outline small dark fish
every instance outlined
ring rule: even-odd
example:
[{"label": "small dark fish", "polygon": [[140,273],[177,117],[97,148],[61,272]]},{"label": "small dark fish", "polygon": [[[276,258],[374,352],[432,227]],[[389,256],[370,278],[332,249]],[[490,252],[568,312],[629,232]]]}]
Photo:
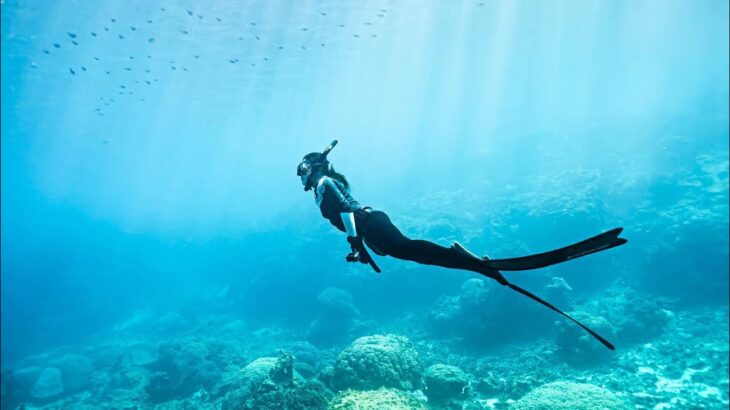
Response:
[{"label": "small dark fish", "polygon": [[124,39],[124,36],[120,34],[118,36],[119,39]]},{"label": "small dark fish", "polygon": [[198,55],[194,55],[192,56],[196,59],[199,59],[199,56]]},{"label": "small dark fish", "polygon": [[378,37],[377,34],[371,34],[371,37],[375,38]]},{"label": "small dark fish", "polygon": [[77,46],[78,46],[78,43],[74,40],[72,40],[71,43]]},{"label": "small dark fish", "polygon": [[120,85],[119,88],[124,89],[126,89],[126,86],[124,85]]},{"label": "small dark fish", "polygon": [[152,24],[153,22],[154,21],[149,19],[145,21],[147,21],[147,23]]},{"label": "small dark fish", "polygon": [[327,16],[327,13],[323,12],[319,12],[319,14],[323,16]]},{"label": "small dark fish", "polygon": [[306,50],[306,47],[305,46],[301,46],[302,50]]},{"label": "small dark fish", "polygon": [[379,10],[384,13],[387,12],[387,11],[388,10],[384,9]]},{"label": "small dark fish", "polygon": [[158,79],[154,78],[156,79],[153,79],[154,82],[158,82]]},{"label": "small dark fish", "polygon": [[371,22],[366,22],[363,24],[370,26],[374,23]]},{"label": "small dark fish", "polygon": [[148,41],[148,43],[154,43],[155,41],[155,39],[153,38],[149,38]]},{"label": "small dark fish", "polygon": [[110,71],[105,71],[105,72],[108,76],[110,73]]},{"label": "small dark fish", "polygon": [[256,67],[256,64],[252,63],[251,65],[252,67]]},{"label": "small dark fish", "polygon": [[346,26],[344,24],[340,24],[339,26],[340,28],[344,28]]},{"label": "small dark fish", "polygon": [[146,58],[151,59],[151,56],[149,55],[146,56],[148,57]]},{"label": "small dark fish", "polygon": [[60,48],[61,47],[60,44],[56,43],[55,43],[52,45],[56,48]]},{"label": "small dark fish", "polygon": [[112,98],[112,99],[109,100],[112,102],[112,103],[116,101]]},{"label": "small dark fish", "polygon": [[94,60],[99,61],[101,60],[97,57],[94,57]]},{"label": "small dark fish", "polygon": [[46,54],[50,54],[49,50],[45,49],[42,51]]},{"label": "small dark fish", "polygon": [[151,85],[151,82],[147,80],[145,80],[145,83],[149,85]]},{"label": "small dark fish", "polygon": [[109,20],[113,23],[117,21],[115,20],[117,19],[113,18]]},{"label": "small dark fish", "polygon": [[175,64],[175,61],[174,60],[170,60],[170,64],[173,65]]},{"label": "small dark fish", "polygon": [[361,37],[357,34],[353,34],[353,37],[357,38]]},{"label": "small dark fish", "polygon": [[101,143],[103,144],[107,144],[110,142],[107,140],[105,140]]},{"label": "small dark fish", "polygon": [[234,64],[238,62],[238,60],[234,59],[229,59],[229,63]]},{"label": "small dark fish", "polygon": [[239,36],[238,39],[239,41],[244,39],[244,37],[243,36]]},{"label": "small dark fish", "polygon": [[160,8],[160,11],[164,12],[167,10],[164,8]]},{"label": "small dark fish", "polygon": [[87,69],[83,66],[81,66],[82,71],[87,71]]},{"label": "small dark fish", "polygon": [[270,60],[266,57],[264,57],[264,61],[268,61]]},{"label": "small dark fish", "polygon": [[141,82],[139,80],[135,80],[135,83],[138,84]]},{"label": "small dark fish", "polygon": [[101,108],[98,107],[94,110],[98,112],[99,111],[101,111]]},{"label": "small dark fish", "polygon": [[146,101],[146,99],[145,98],[141,98],[140,101]]},{"label": "small dark fish", "polygon": [[124,95],[124,92],[120,91],[117,93],[120,95]]},{"label": "small dark fish", "polygon": [[188,14],[188,15],[193,16],[193,12],[191,10],[187,10],[186,8],[186,10]]},{"label": "small dark fish", "polygon": [[218,22],[222,22],[222,19],[218,18],[220,17],[215,17],[215,18]]},{"label": "small dark fish", "polygon": [[325,44],[324,43],[320,43],[321,48],[322,47],[325,47]]},{"label": "small dark fish", "polygon": [[252,22],[250,23],[252,26],[256,26],[256,22]]},{"label": "small dark fish", "polygon": [[136,31],[136,27],[132,26],[130,26],[130,28],[132,31]]},{"label": "small dark fish", "polygon": [[74,75],[77,73],[71,68],[69,68],[69,70],[70,74]]},{"label": "small dark fish", "polygon": [[183,66],[182,69],[186,72],[188,72],[188,69],[187,68]]},{"label": "small dark fish", "polygon": [[181,33],[187,35],[190,33],[186,30],[180,30]]},{"label": "small dark fish", "polygon": [[94,32],[89,33],[91,34],[91,36],[95,37],[98,35]]},{"label": "small dark fish", "polygon": [[33,62],[32,64],[31,62],[31,68],[36,69],[37,67],[37,63]]},{"label": "small dark fish", "polygon": [[132,71],[132,68],[128,67],[125,67],[125,70],[128,71]]},{"label": "small dark fish", "polygon": [[150,70],[148,69],[143,70],[147,73],[150,73]]},{"label": "small dark fish", "polygon": [[78,36],[76,34],[71,32],[67,32],[67,35],[73,39],[74,39]]},{"label": "small dark fish", "polygon": [[279,51],[280,50],[284,49],[284,47],[282,46],[278,46]]},{"label": "small dark fish", "polygon": [[172,71],[173,70],[176,70],[176,67],[175,66],[171,66]]},{"label": "small dark fish", "polygon": [[131,60],[134,60],[134,57],[133,56],[129,56],[130,61]]},{"label": "small dark fish", "polygon": [[105,32],[106,31],[109,31],[109,28],[108,27],[104,27]]},{"label": "small dark fish", "polygon": [[255,36],[256,41],[257,40],[260,40],[260,37],[259,36]]},{"label": "small dark fish", "polygon": [[481,6],[485,5],[483,4],[485,3],[479,3],[476,5]]},{"label": "small dark fish", "polygon": [[200,19],[204,18],[203,17],[203,16],[199,14],[196,16]]},{"label": "small dark fish", "polygon": [[128,91],[127,94],[131,95],[135,94],[131,91]]},{"label": "small dark fish", "polygon": [[308,31],[308,28],[307,27],[303,27],[302,26],[301,31]]}]

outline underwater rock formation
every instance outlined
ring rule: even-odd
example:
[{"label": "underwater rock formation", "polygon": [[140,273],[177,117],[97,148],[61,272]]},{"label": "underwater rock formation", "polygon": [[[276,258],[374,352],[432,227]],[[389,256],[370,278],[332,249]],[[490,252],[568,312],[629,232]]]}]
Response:
[{"label": "underwater rock formation", "polygon": [[[613,352],[607,349],[602,345],[594,340],[592,336],[577,326],[564,320],[558,320],[554,322],[557,329],[555,341],[557,348],[556,354],[567,362],[578,367],[589,366],[608,361],[614,357]],[[616,337],[615,328],[607,321],[603,317],[594,316],[582,311],[569,312],[569,314],[608,339],[613,341]]]},{"label": "underwater rock formation", "polygon": [[408,338],[404,336],[389,334],[361,337],[353,342],[350,346],[340,353],[334,366],[333,378],[332,383],[336,390],[340,390],[348,388],[363,389],[377,389],[381,387],[392,387],[405,390],[413,390],[421,385],[421,366],[417,352]]},{"label": "underwater rock formation", "polygon": [[309,338],[313,343],[321,345],[329,345],[344,341],[348,339],[353,331],[360,314],[358,310],[354,305],[350,293],[338,288],[331,287],[324,290],[318,295],[318,301],[321,307],[319,316],[310,324],[309,333]]},{"label": "underwater rock formation", "polygon": [[671,305],[667,299],[654,297],[645,294],[641,295],[634,290],[626,288],[611,288],[605,297],[597,298],[587,305],[588,310],[599,312],[615,327],[618,343],[625,345],[649,341],[661,335],[674,314],[667,308]]},{"label": "underwater rock formation", "polygon": [[356,390],[347,390],[339,393],[330,404],[329,410],[368,410],[377,409],[400,410],[424,410],[428,409],[426,402],[414,394],[395,389],[381,388],[377,390],[360,391]]},{"label": "underwater rock formation", "polygon": [[[528,299],[514,293],[505,291],[502,287],[480,278],[472,278],[463,283],[459,297],[442,296],[431,310],[428,323],[433,334],[440,337],[461,336],[467,344],[472,344],[482,348],[529,338],[533,339],[550,333],[554,313]],[[550,290],[567,298],[567,289],[562,286],[553,286]]]},{"label": "underwater rock formation", "polygon": [[439,403],[444,403],[454,399],[458,400],[466,398],[467,394],[467,388],[469,385],[469,376],[457,367],[443,364],[435,364],[426,369],[424,375],[425,393],[430,402]]},{"label": "underwater rock formation", "polygon": [[609,390],[594,385],[561,381],[557,381],[541,386],[519,399],[508,408],[512,410],[594,410],[598,409],[607,410],[629,410],[634,408],[630,403]]},{"label": "underwater rock formation", "polygon": [[149,383],[145,389],[151,402],[158,403],[168,401],[178,397],[188,397],[203,387],[207,390],[212,389],[221,376],[221,370],[215,358],[215,346],[202,340],[191,339],[187,340],[177,340],[173,342],[163,343],[159,348],[159,358],[150,368],[155,371],[151,376]]},{"label": "underwater rock formation", "polygon": [[42,370],[31,392],[32,397],[38,399],[44,399],[59,395],[64,391],[64,387],[63,383],[61,369],[50,367]]},{"label": "underwater rock formation", "polygon": [[235,383],[228,392],[222,403],[223,409],[317,409],[326,407],[332,394],[323,383],[315,380],[304,380],[294,369],[295,358],[289,351],[282,351],[277,358],[268,357],[255,360],[242,369]]}]

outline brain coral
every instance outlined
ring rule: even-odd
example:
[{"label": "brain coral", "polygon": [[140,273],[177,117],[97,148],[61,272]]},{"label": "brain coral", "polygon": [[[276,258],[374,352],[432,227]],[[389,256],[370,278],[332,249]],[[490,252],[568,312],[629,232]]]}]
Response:
[{"label": "brain coral", "polygon": [[508,408],[512,410],[542,410],[546,409],[557,410],[628,410],[634,408],[629,403],[614,393],[599,386],[563,381],[559,381],[543,385],[525,395]]},{"label": "brain coral", "polygon": [[362,390],[375,389],[382,387],[391,387],[406,390],[414,389],[420,386],[421,376],[421,367],[417,352],[408,337],[390,334],[388,335],[377,335],[361,337],[353,342],[350,346],[340,353],[334,366],[333,379],[333,386],[338,390],[353,388]]}]

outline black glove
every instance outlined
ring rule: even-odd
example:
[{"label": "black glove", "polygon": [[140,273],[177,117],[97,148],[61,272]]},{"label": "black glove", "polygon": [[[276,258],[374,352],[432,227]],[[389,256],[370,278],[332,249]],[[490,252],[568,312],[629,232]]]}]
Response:
[{"label": "black glove", "polygon": [[360,236],[355,237],[349,236],[348,235],[347,240],[351,247],[351,251],[346,257],[347,262],[355,262],[368,263],[368,261],[363,259],[360,250],[363,246],[362,239]]}]

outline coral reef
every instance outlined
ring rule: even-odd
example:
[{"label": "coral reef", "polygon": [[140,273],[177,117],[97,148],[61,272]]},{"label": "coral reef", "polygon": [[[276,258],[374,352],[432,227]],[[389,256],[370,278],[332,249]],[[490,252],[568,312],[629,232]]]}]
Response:
[{"label": "coral reef", "polygon": [[320,305],[320,315],[311,322],[309,330],[309,339],[314,343],[320,345],[330,345],[348,340],[358,324],[358,319],[360,316],[358,309],[354,306],[351,295],[346,291],[336,288],[327,288],[318,295],[318,301]]},{"label": "coral reef", "polygon": [[547,384],[537,388],[518,400],[510,406],[510,410],[541,410],[545,409],[558,410],[630,410],[634,407],[626,400],[606,389],[594,385],[561,381]]},{"label": "coral reef", "polygon": [[329,408],[331,410],[424,410],[428,409],[425,401],[411,393],[401,391],[396,389],[380,388],[381,389],[364,391],[352,390],[347,390],[339,393],[332,402]]},{"label": "coral reef", "polygon": [[348,347],[340,353],[334,366],[333,379],[333,386],[338,390],[349,388],[362,389],[377,389],[381,387],[392,387],[405,390],[410,390],[419,387],[421,383],[421,367],[417,352],[408,338],[403,336],[388,334],[362,337],[356,340]]},{"label": "coral reef", "polygon": [[428,398],[429,402],[442,403],[457,399],[463,399],[467,397],[467,388],[469,384],[469,376],[457,367],[443,364],[434,364],[426,369],[424,373],[425,394]]},{"label": "coral reef", "polygon": [[[570,363],[580,366],[588,366],[611,360],[613,353],[595,340],[592,336],[573,323],[562,319],[554,322],[557,329],[555,341],[557,348],[557,354],[563,359]],[[568,312],[573,317],[609,340],[614,340],[616,336],[614,327],[602,317],[594,316],[582,311]]]}]

